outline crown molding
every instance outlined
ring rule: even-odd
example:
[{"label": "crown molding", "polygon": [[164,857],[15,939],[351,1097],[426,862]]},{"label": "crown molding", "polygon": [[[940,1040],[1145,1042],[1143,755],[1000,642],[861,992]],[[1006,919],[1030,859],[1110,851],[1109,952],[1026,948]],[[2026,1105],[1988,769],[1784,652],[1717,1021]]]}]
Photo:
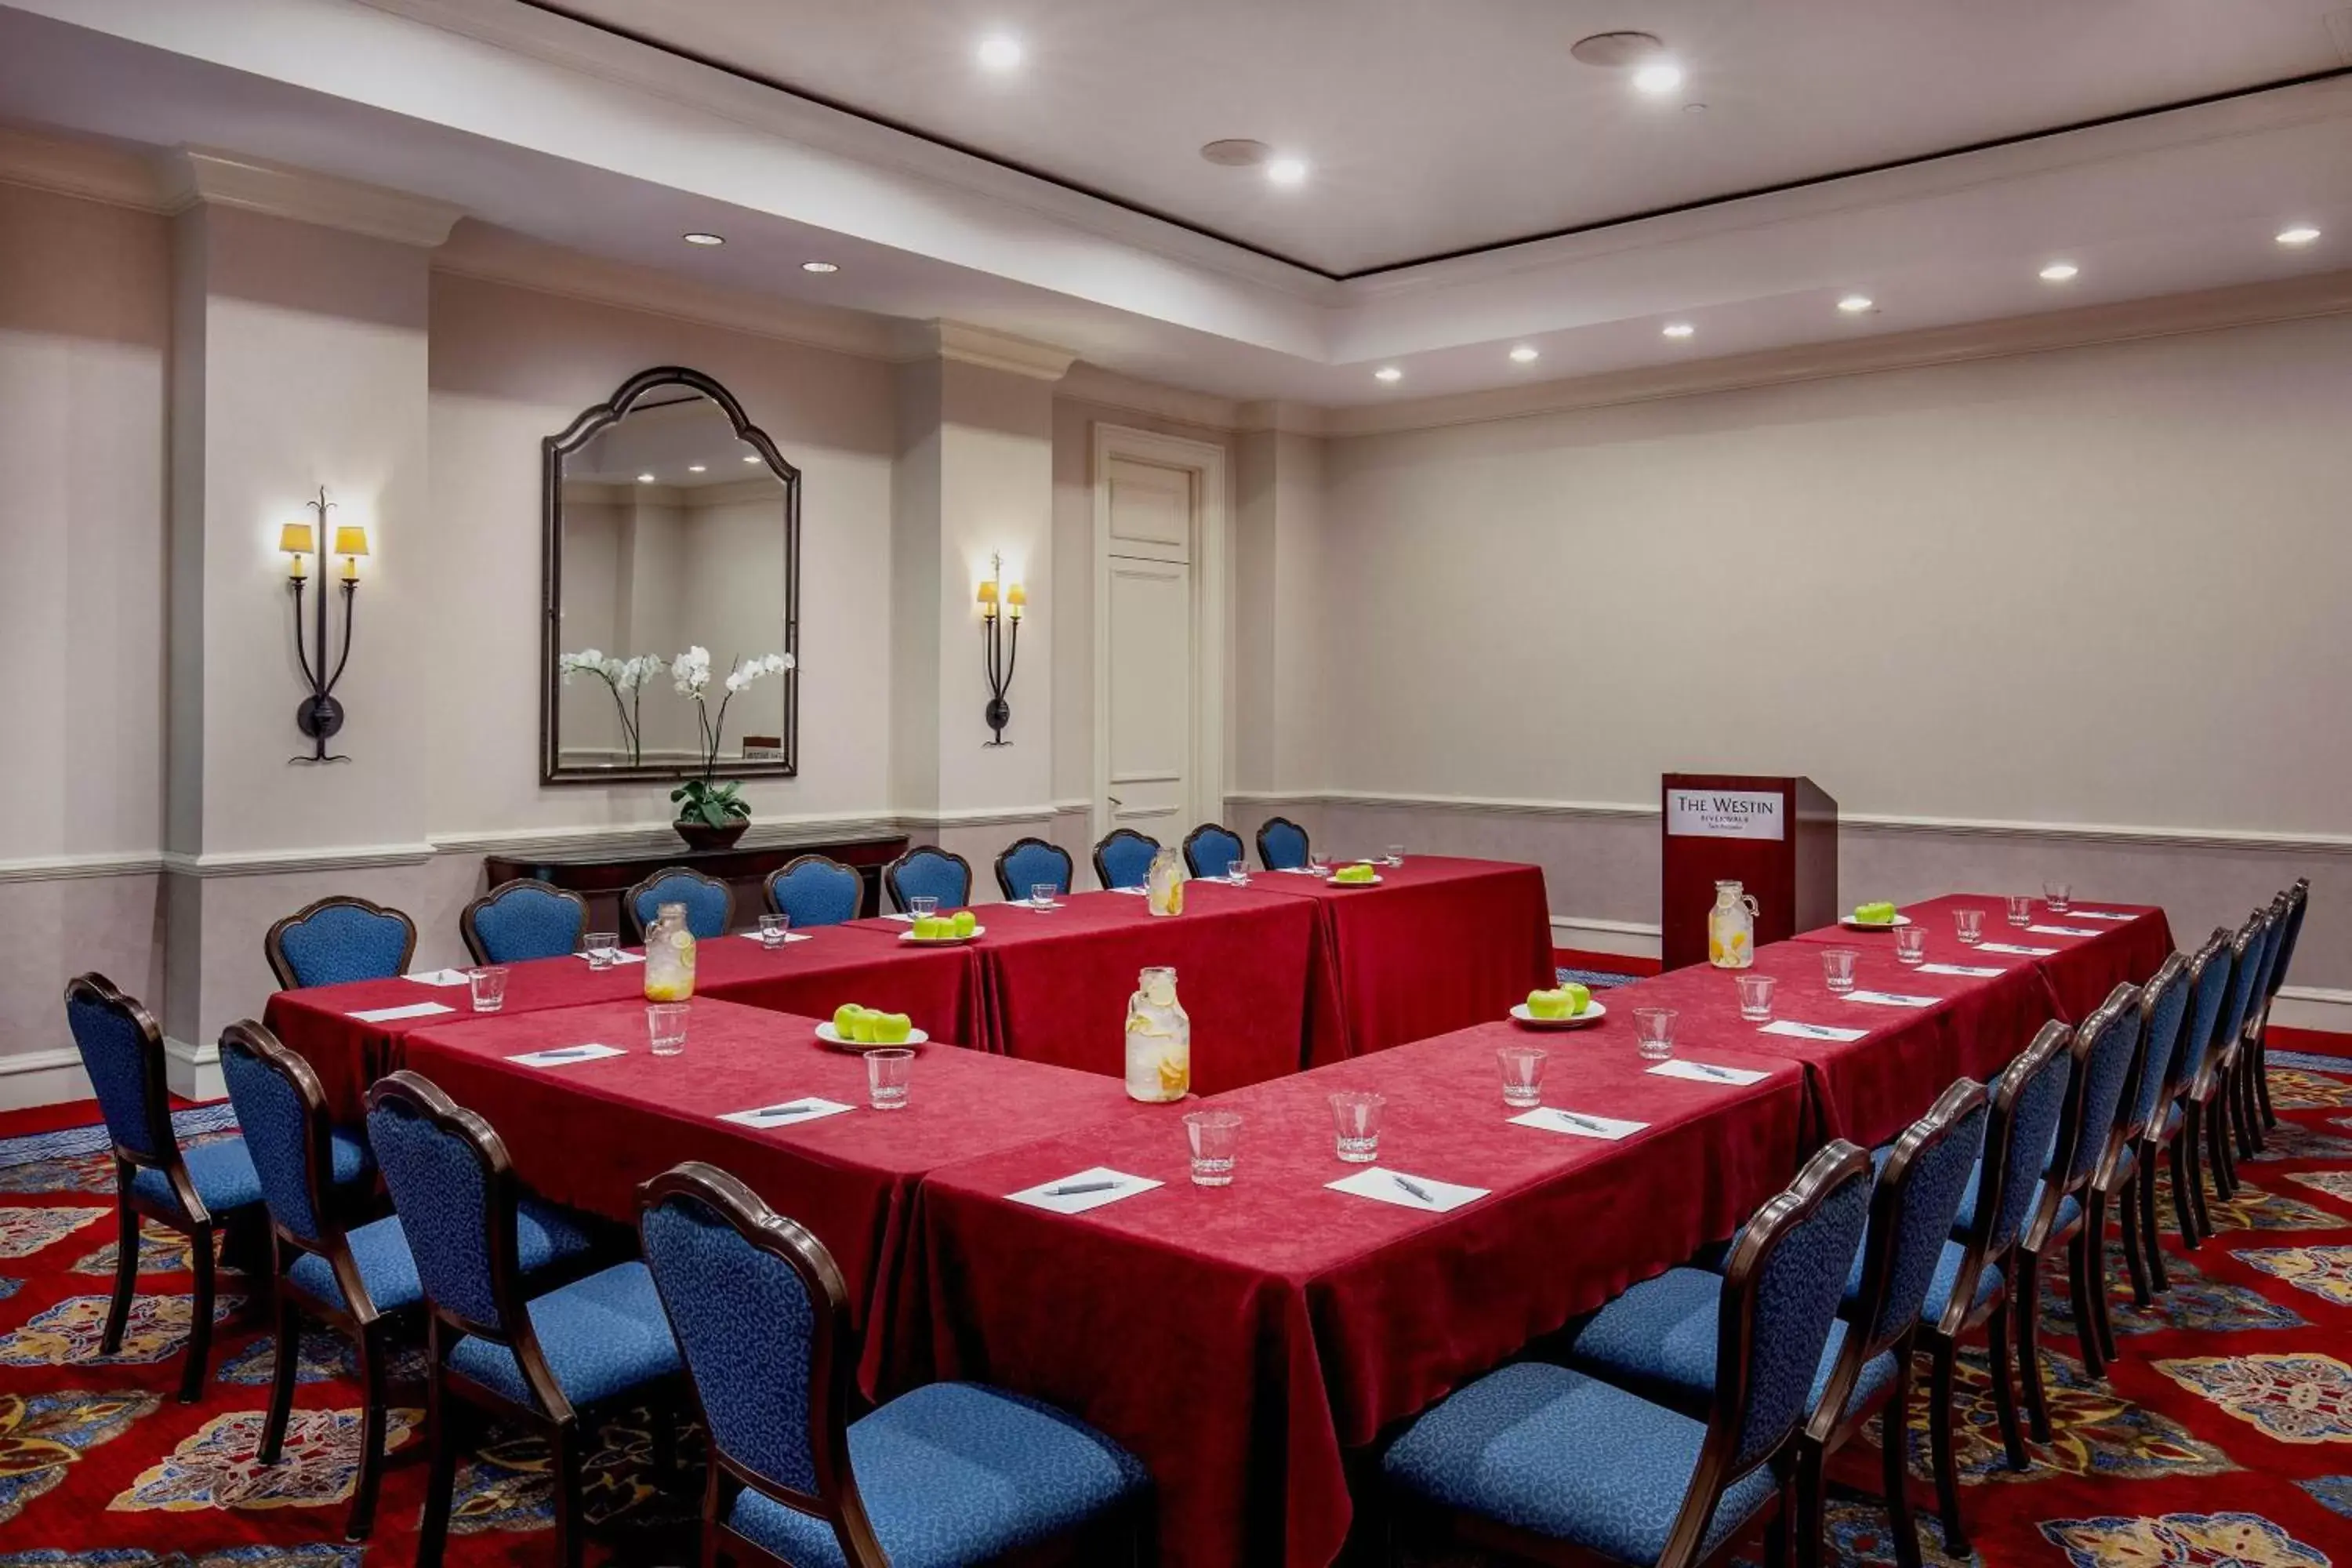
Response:
[{"label": "crown molding", "polygon": [[909,333],[913,359],[935,357],[1046,382],[1060,382],[1077,360],[1075,353],[969,323],[942,320],[922,324]]},{"label": "crown molding", "polygon": [[1237,429],[1252,433],[1268,432],[1318,437],[1329,434],[1334,410],[1318,405],[1285,399],[1247,402],[1239,406]]},{"label": "crown molding", "polygon": [[1242,405],[1228,397],[1141,381],[1081,360],[1072,365],[1056,390],[1056,397],[1220,431],[1239,429]]},{"label": "crown molding", "polygon": [[198,205],[225,205],[429,249],[442,246],[464,211],[454,205],[402,192],[202,148],[181,147],[166,162],[164,192],[169,210],[178,212]]},{"label": "crown molding", "polygon": [[100,142],[48,136],[26,128],[0,123],[0,183],[152,213],[170,211],[163,183],[152,161]]}]

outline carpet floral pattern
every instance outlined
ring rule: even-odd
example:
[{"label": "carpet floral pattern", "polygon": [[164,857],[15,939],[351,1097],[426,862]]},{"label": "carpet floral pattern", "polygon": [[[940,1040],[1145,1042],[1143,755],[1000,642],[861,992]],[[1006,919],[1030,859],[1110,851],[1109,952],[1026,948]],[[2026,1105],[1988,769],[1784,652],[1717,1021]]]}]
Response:
[{"label": "carpet floral pattern", "polygon": [[[2208,1203],[2218,1233],[2192,1252],[2181,1249],[2164,1203],[2169,1291],[2137,1306],[2119,1249],[2110,1247],[2108,1290],[2121,1359],[2095,1380],[2083,1367],[2062,1279],[2047,1281],[2038,1307],[2053,1436],[2025,1472],[2011,1472],[2001,1453],[1982,1341],[1963,1347],[1958,1367],[1958,1456],[1973,1555],[1948,1556],[1936,1527],[1926,1436],[1925,1363],[1905,1428],[1928,1568],[2352,1568],[2352,1040],[2340,1058],[2299,1057],[2272,1072],[2282,1122],[2233,1201]],[[111,1158],[68,1137],[11,1138],[0,1123],[0,1568],[390,1568],[413,1562],[425,1475],[420,1353],[414,1340],[398,1343],[391,1368],[393,1449],[373,1538],[359,1545],[340,1539],[357,1469],[361,1397],[352,1347],[314,1326],[300,1343],[293,1419],[279,1463],[263,1468],[254,1458],[275,1366],[266,1283],[223,1269],[211,1381],[197,1405],[175,1400],[192,1308],[185,1242],[152,1227],[142,1237],[139,1294],[120,1355],[99,1356],[114,1252]],[[593,1436],[584,1474],[592,1566],[690,1563],[703,1461],[695,1433],[682,1432],[679,1468],[666,1469],[654,1436],[667,1414],[643,1409],[608,1418]],[[458,1463],[448,1568],[553,1568],[550,1454],[542,1442],[493,1427]],[[1885,1568],[1897,1561],[1880,1505],[1876,1424],[1833,1462],[1828,1561],[1841,1568]],[[1486,1558],[1446,1556],[1445,1568],[1485,1568]],[[1762,1563],[1753,1541],[1738,1556]]]}]

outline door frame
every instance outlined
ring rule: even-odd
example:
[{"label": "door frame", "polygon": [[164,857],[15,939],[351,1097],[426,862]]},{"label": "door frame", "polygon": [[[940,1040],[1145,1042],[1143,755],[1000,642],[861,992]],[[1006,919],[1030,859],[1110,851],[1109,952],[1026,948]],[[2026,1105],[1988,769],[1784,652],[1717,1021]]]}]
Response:
[{"label": "door frame", "polygon": [[1089,479],[1092,510],[1093,574],[1090,817],[1092,837],[1097,840],[1110,830],[1109,804],[1111,763],[1109,726],[1111,525],[1107,468],[1114,458],[1129,458],[1192,472],[1197,502],[1196,529],[1191,566],[1192,647],[1192,775],[1186,832],[1199,823],[1222,820],[1226,781],[1227,662],[1230,561],[1226,450],[1220,445],[1097,421],[1092,430]]}]

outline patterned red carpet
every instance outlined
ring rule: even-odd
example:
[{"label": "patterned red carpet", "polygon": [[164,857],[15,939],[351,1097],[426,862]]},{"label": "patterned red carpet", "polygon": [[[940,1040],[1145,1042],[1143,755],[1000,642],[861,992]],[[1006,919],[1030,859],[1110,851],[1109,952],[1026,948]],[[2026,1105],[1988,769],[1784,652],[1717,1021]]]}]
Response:
[{"label": "patterned red carpet", "polygon": [[[2352,1058],[2276,1055],[2273,1092],[2283,1120],[2263,1156],[2242,1166],[2243,1192],[2214,1214],[2221,1234],[2192,1256],[2169,1249],[2174,1289],[2146,1313],[2133,1308],[2119,1258],[2111,1271],[2122,1360],[2104,1384],[2084,1378],[2062,1295],[2043,1304],[2054,1439],[2022,1476],[2004,1468],[1979,1358],[1962,1425],[1968,1506],[1979,1563],[2172,1568],[2317,1568],[2352,1557]],[[322,1332],[307,1343],[285,1459],[265,1469],[252,1459],[272,1369],[271,1342],[258,1322],[237,1316],[244,1290],[225,1279],[214,1384],[200,1406],[173,1399],[189,1308],[184,1253],[151,1239],[142,1262],[142,1292],[121,1355],[96,1354],[112,1263],[110,1161],[95,1140],[47,1130],[84,1121],[50,1110],[0,1118],[0,1568],[343,1568],[412,1561],[424,1467],[397,1464],[387,1479],[375,1539],[363,1551],[339,1539],[355,1467],[359,1397],[341,1343]],[[544,1450],[518,1438],[495,1444],[460,1466],[453,1568],[553,1562]],[[656,1473],[644,1418],[611,1426],[591,1470],[591,1516],[608,1522],[617,1562],[688,1562],[698,1477]],[[1833,1503],[1834,1560],[1853,1565],[1892,1563],[1878,1509]],[[403,1451],[421,1447],[421,1411],[411,1405],[393,1417]],[[1843,1457],[1858,1482],[1875,1478],[1876,1456],[1865,1449]],[[1932,1525],[1923,1531],[1929,1563],[1948,1564]],[[2318,1037],[2294,1043],[2352,1051],[2352,1041]],[[1923,1470],[1916,1500],[1933,1510]]]}]

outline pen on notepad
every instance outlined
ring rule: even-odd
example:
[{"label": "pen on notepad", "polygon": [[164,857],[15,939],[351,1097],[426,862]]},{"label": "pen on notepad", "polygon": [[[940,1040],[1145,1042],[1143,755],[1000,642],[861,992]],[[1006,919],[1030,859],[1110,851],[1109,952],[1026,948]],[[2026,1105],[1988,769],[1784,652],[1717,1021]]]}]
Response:
[{"label": "pen on notepad", "polygon": [[1433,1204],[1434,1200],[1432,1194],[1420,1184],[1405,1177],[1391,1173],[1391,1178],[1397,1186],[1422,1202]]},{"label": "pen on notepad", "polygon": [[1728,1081],[1732,1080],[1733,1075],[1724,1069],[1705,1064],[1692,1062],[1687,1064],[1694,1069],[1712,1079]]},{"label": "pen on notepad", "polygon": [[1561,1110],[1555,1110],[1553,1114],[1574,1125],[1596,1132],[1606,1132],[1606,1127],[1600,1121]]},{"label": "pen on notepad", "polygon": [[1087,1183],[1066,1184],[1046,1189],[1046,1195],[1074,1195],[1112,1190],[1124,1184],[1119,1181],[1098,1181]]},{"label": "pen on notepad", "polygon": [[791,1115],[818,1109],[814,1102],[805,1100],[790,1104],[762,1108],[751,1113],[756,1116],[766,1117]]},{"label": "pen on notepad", "polygon": [[583,1047],[544,1051],[534,1053],[534,1058],[542,1061],[572,1058],[592,1054],[594,1047]]}]

